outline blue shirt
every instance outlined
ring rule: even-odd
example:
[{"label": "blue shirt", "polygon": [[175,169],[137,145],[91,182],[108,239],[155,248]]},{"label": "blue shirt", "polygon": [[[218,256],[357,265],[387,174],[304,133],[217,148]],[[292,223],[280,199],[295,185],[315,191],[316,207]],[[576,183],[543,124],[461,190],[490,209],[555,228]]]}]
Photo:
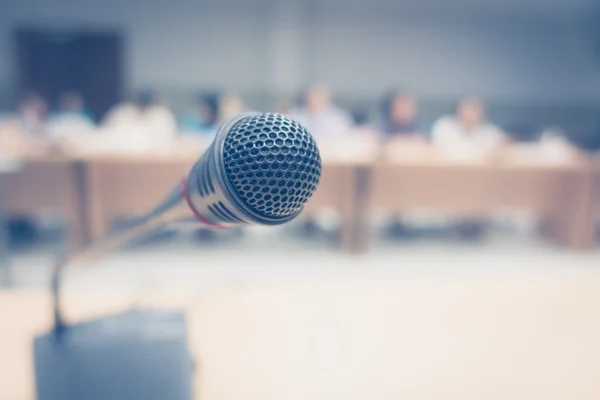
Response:
[{"label": "blue shirt", "polygon": [[85,108],[78,111],[59,111],[55,113],[50,117],[53,118],[60,118],[74,116],[85,119],[87,121],[92,124],[95,124],[95,118],[92,112],[88,109],[85,109]]},{"label": "blue shirt", "polygon": [[210,135],[216,132],[218,125],[216,124],[208,124],[203,121],[198,117],[194,115],[189,115],[180,119],[179,126],[181,131],[189,133],[199,134],[206,135]]},{"label": "blue shirt", "polygon": [[421,127],[414,121],[406,124],[400,125],[391,124],[390,122],[382,122],[379,126],[379,131],[385,135],[394,136],[399,136],[411,134],[418,134],[422,133]]}]

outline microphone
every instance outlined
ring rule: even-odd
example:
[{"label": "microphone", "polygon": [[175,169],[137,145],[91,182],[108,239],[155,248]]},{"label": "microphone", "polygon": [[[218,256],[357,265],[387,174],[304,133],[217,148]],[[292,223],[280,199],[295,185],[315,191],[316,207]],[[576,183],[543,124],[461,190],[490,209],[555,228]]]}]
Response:
[{"label": "microphone", "polygon": [[163,203],[141,217],[129,221],[126,227],[58,260],[53,269],[52,286],[54,305],[54,332],[59,333],[65,328],[59,303],[60,277],[63,268],[76,262],[97,258],[110,250],[167,224],[193,218],[210,227],[218,229],[247,224],[275,225],[283,224],[297,217],[318,186],[321,173],[321,160],[319,151],[310,133],[299,123],[282,115],[271,113],[245,113],[223,124],[218,130],[214,141]]},{"label": "microphone", "polygon": [[[141,217],[129,221],[128,226],[56,261],[53,271],[52,286],[54,326],[50,332],[36,338],[34,348],[36,390],[40,399],[85,398],[190,399],[192,359],[189,354],[184,313],[178,312],[136,311],[69,325],[63,319],[60,298],[62,270],[71,264],[96,258],[132,239],[136,239],[160,226],[192,218],[214,228],[253,224],[274,225],[285,223],[298,216],[318,185],[321,172],[320,154],[311,135],[297,122],[280,114],[241,114],[219,128],[214,141],[181,182],[161,204]],[[140,366],[140,360],[160,360],[160,363],[146,363]]]},{"label": "microphone", "polygon": [[316,189],[321,175],[321,158],[315,142],[307,130],[297,122],[284,116],[276,114],[242,114],[220,127],[212,144],[183,180],[182,195],[191,212],[201,222],[217,228],[241,224],[277,225],[290,221],[299,214]]}]

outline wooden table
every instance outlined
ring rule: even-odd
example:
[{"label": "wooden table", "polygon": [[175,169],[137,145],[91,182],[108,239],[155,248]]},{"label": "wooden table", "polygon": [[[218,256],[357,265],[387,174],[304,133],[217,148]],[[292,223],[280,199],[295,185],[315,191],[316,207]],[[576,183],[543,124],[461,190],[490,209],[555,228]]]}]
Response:
[{"label": "wooden table", "polygon": [[494,212],[518,209],[532,212],[549,221],[547,232],[560,243],[573,248],[584,249],[592,246],[593,234],[589,223],[590,211],[588,200],[591,192],[591,175],[589,164],[584,160],[577,160],[572,163],[561,165],[539,165],[523,162],[502,162],[480,161],[395,159],[378,163],[373,166],[368,201],[370,211],[387,211],[401,213],[411,211],[438,211],[451,216],[470,218],[487,218]]},{"label": "wooden table", "polygon": [[[559,242],[573,248],[589,248],[593,243],[594,227],[590,216],[598,202],[598,167],[594,170],[584,161],[561,165],[536,165],[529,163],[476,163],[414,157],[374,163],[367,160],[324,160],[321,184],[305,209],[307,214],[326,208],[336,209],[342,217],[341,246],[346,251],[364,250],[367,242],[367,221],[370,214],[378,211],[403,212],[419,210],[436,210],[452,215],[470,217],[487,217],[490,213],[510,209],[523,209],[539,214],[546,222],[546,231]],[[50,212],[64,214],[70,222],[70,236],[76,243],[105,235],[115,219],[142,214],[157,204],[174,188],[201,153],[197,154],[134,155],[100,155],[68,158],[47,156],[31,158],[22,172],[7,180],[3,198],[7,213],[29,215]]]},{"label": "wooden table", "polygon": [[5,159],[1,159],[0,162],[0,288],[4,286],[10,287],[11,283],[9,256],[9,252],[7,226],[4,210],[4,179],[9,176],[13,175],[20,170],[21,166],[18,162]]},{"label": "wooden table", "polygon": [[[105,234],[113,222],[119,218],[139,215],[157,205],[180,181],[189,168],[198,159],[198,155],[183,155],[172,154],[160,156],[94,156],[86,158],[87,206],[87,218],[91,238],[97,238]],[[336,161],[323,164],[322,179],[318,189],[307,205],[305,212],[309,213],[326,208],[333,208],[339,211],[343,221],[341,244],[343,249],[350,251],[356,249],[356,188],[358,163]]]},{"label": "wooden table", "polygon": [[[514,276],[506,274],[477,274],[466,279],[454,278],[366,275],[314,282],[307,281],[226,287],[188,299],[181,299],[178,292],[149,294],[143,303],[166,307],[187,305],[191,352],[198,363],[194,383],[195,398],[200,400],[335,399],[357,400],[390,398],[424,400],[436,399],[593,400],[600,398],[600,316],[600,277],[595,270],[575,269],[546,274],[542,272]],[[46,331],[51,325],[51,307],[48,293],[32,291],[0,291],[0,399],[34,400],[34,386],[32,346],[34,335]],[[128,295],[108,290],[78,292],[74,289],[66,294],[67,315],[72,322],[117,312],[139,302],[139,294]]]},{"label": "wooden table", "polygon": [[129,218],[142,215],[156,206],[179,184],[192,165],[200,156],[196,154],[166,154],[162,155],[100,155],[85,157],[85,172],[87,188],[86,210],[87,222],[91,239],[96,239],[107,233],[113,223],[120,218]]},{"label": "wooden table", "polygon": [[86,241],[86,231],[82,199],[85,195],[79,163],[75,160],[62,156],[49,156],[32,157],[24,161],[24,166],[20,172],[7,178],[4,187],[3,199],[6,213],[10,215],[31,215],[36,216],[44,214],[57,214],[67,218],[69,237],[71,244],[80,244]]},{"label": "wooden table", "polygon": [[304,212],[308,215],[320,210],[330,208],[339,212],[342,222],[340,234],[340,245],[343,250],[349,252],[356,252],[361,250],[361,244],[365,241],[360,238],[364,231],[362,213],[364,209],[361,200],[365,197],[360,194],[364,189],[365,172],[368,168],[368,163],[359,160],[349,161],[332,160],[323,162],[322,175],[318,188],[307,204]]}]

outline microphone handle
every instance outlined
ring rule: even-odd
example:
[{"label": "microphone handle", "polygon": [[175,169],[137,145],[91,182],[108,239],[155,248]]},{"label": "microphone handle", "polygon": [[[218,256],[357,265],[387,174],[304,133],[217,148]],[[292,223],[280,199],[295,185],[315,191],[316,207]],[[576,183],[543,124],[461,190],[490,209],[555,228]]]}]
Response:
[{"label": "microphone handle", "polygon": [[62,256],[56,261],[52,270],[51,284],[54,320],[54,331],[58,337],[63,332],[66,325],[64,321],[60,301],[61,282],[62,272],[65,268],[76,263],[91,261],[105,255],[110,251],[130,242],[139,239],[148,234],[156,231],[156,229],[177,221],[190,218],[188,209],[183,201],[182,188],[175,188],[167,199],[154,209],[142,216],[128,221],[125,227],[109,234],[102,238],[80,249]]}]

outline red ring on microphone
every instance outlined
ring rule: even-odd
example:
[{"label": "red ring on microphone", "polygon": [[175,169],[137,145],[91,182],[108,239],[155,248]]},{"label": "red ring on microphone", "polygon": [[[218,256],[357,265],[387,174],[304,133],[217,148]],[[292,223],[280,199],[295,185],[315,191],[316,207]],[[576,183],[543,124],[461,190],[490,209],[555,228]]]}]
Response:
[{"label": "red ring on microphone", "polygon": [[195,218],[200,222],[212,228],[217,229],[222,229],[226,228],[210,221],[201,215],[196,209],[193,205],[191,201],[188,189],[188,174],[186,174],[183,179],[182,184],[182,195],[186,202],[186,203],[192,212]]}]

